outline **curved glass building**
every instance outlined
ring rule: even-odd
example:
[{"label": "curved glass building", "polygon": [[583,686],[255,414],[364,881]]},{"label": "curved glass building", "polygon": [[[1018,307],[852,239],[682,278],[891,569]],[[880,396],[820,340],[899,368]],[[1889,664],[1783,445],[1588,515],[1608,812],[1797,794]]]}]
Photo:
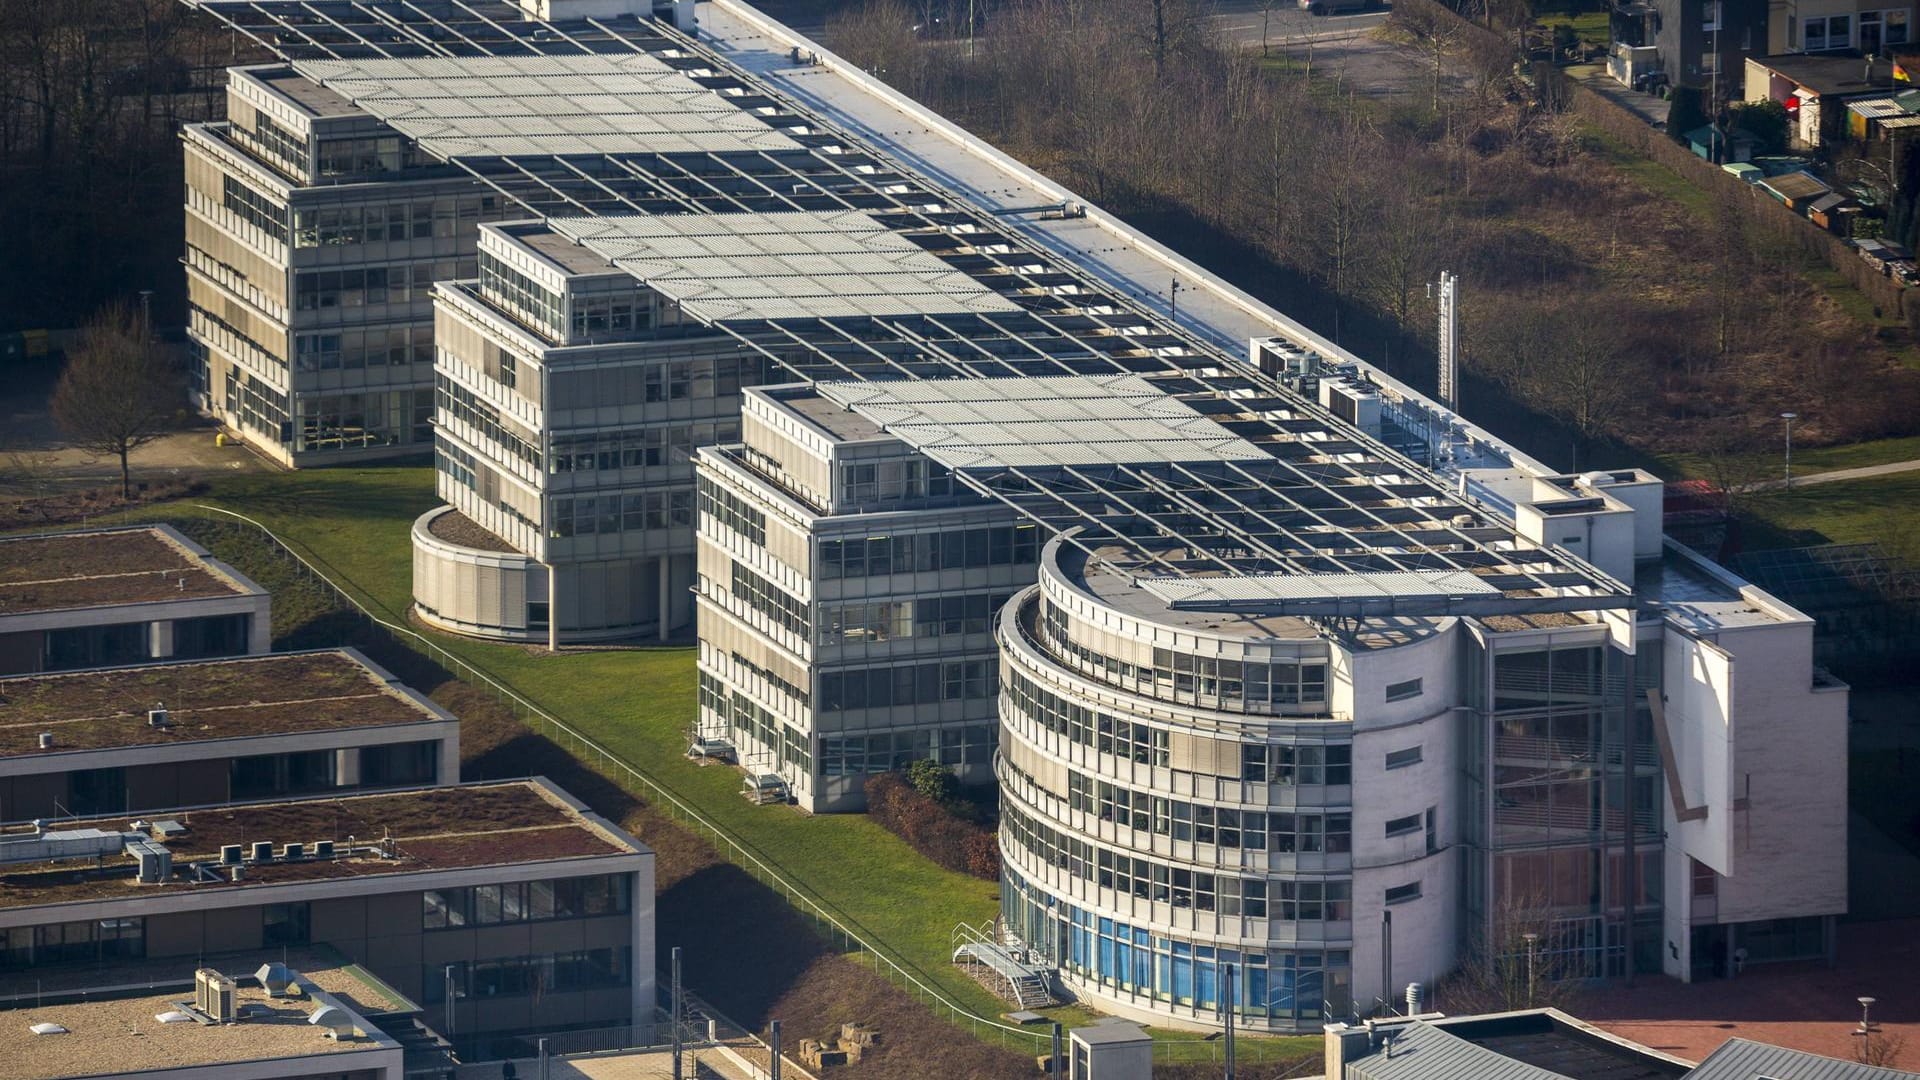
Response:
[{"label": "curved glass building", "polygon": [[1454,620],[1404,620],[1338,641],[1301,619],[1177,611],[1076,548],[1055,540],[1045,551],[1038,584],[1004,608],[1000,619],[1003,914],[1009,932],[1053,961],[1074,993],[1114,1012],[1214,1024],[1229,994],[1246,1026],[1284,1031],[1311,1027],[1351,1011],[1357,963],[1380,970],[1382,917],[1390,902],[1398,929],[1396,971],[1438,973],[1450,965],[1458,918],[1450,789],[1456,772]]}]

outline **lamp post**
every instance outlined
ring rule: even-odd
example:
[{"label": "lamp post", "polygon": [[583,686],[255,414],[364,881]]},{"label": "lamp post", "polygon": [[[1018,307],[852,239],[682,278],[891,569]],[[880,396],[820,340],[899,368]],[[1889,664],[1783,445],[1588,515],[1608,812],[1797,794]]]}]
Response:
[{"label": "lamp post", "polygon": [[1792,481],[1791,462],[1791,450],[1792,446],[1791,433],[1792,422],[1798,418],[1797,412],[1788,411],[1779,414],[1785,425],[1784,460],[1784,486],[1790,490]]},{"label": "lamp post", "polygon": [[1527,947],[1527,1005],[1530,1009],[1534,1005],[1536,996],[1536,946],[1540,935],[1535,932],[1527,932],[1522,935]]},{"label": "lamp post", "polygon": [[1863,1039],[1858,1059],[1864,1064],[1874,1064],[1871,1046],[1871,1036],[1878,1030],[1870,1019],[1870,1009],[1877,999],[1871,996],[1861,996],[1856,999],[1862,1009],[1862,1018],[1858,1027],[1850,1032],[1851,1036]]}]

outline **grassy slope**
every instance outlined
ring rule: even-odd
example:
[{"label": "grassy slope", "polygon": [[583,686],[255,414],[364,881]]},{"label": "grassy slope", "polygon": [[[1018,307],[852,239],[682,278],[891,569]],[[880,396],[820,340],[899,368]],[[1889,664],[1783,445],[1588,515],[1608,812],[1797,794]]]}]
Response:
[{"label": "grassy slope", "polygon": [[[859,815],[808,816],[792,810],[751,806],[739,797],[735,770],[694,766],[681,757],[695,699],[694,650],[682,647],[570,652],[554,656],[537,649],[469,641],[435,634],[439,644],[594,739],[689,803],[862,934],[924,974],[951,999],[981,1015],[995,1016],[1006,1007],[950,965],[950,934],[956,923],[990,921],[997,909],[997,885],[934,867],[896,837]],[[257,519],[390,622],[404,623],[412,586],[409,531],[414,517],[435,505],[430,468],[319,469],[290,474],[221,478],[201,500]],[[1317,1046],[1318,1039],[1263,1040],[1269,1052],[1297,1053]],[[1089,1013],[1061,1009],[1063,1023],[1082,1022]]]}]

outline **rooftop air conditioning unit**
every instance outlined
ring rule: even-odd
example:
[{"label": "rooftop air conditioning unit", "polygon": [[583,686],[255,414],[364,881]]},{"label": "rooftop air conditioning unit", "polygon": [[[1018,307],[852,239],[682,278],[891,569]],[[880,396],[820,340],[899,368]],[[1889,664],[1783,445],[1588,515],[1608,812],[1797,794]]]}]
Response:
[{"label": "rooftop air conditioning unit", "polygon": [[235,984],[232,979],[211,968],[199,968],[195,974],[195,1006],[197,1010],[214,1021],[224,1023],[234,1022],[237,1018]]},{"label": "rooftop air conditioning unit", "polygon": [[147,717],[149,726],[155,728],[165,728],[170,726],[170,718],[168,710],[162,705],[148,711]]},{"label": "rooftop air conditioning unit", "polygon": [[1321,404],[1341,419],[1370,434],[1379,435],[1381,428],[1381,397],[1371,387],[1347,380],[1323,379],[1320,384]]},{"label": "rooftop air conditioning unit", "polygon": [[269,841],[257,841],[252,844],[251,851],[251,861],[258,863],[265,863],[273,861],[273,843]]}]

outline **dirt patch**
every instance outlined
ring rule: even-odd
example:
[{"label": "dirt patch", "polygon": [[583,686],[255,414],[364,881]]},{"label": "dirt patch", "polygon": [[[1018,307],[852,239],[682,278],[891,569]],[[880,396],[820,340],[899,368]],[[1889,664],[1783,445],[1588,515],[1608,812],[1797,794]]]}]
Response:
[{"label": "dirt patch", "polygon": [[514,553],[516,549],[456,509],[440,514],[429,521],[428,528],[433,535],[452,544],[477,550],[505,553]]}]

